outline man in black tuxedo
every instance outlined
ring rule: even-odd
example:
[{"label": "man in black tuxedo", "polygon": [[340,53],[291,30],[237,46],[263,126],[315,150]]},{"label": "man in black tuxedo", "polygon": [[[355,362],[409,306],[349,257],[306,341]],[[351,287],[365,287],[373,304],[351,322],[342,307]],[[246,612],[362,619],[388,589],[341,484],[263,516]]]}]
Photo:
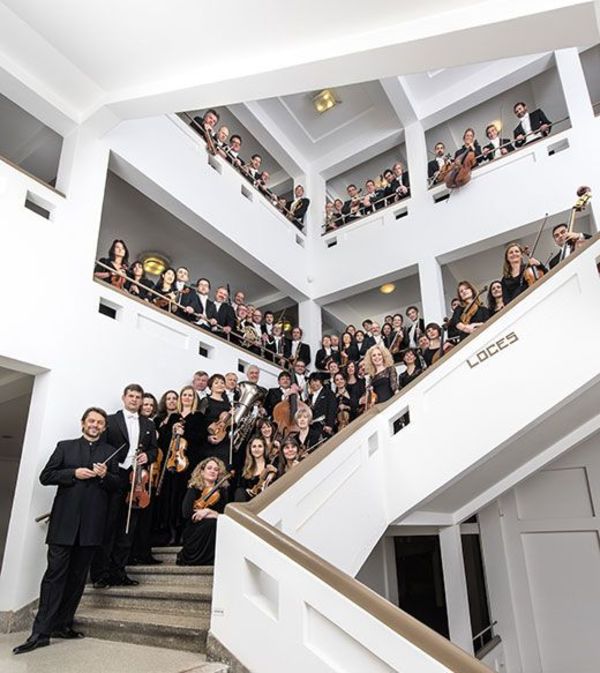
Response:
[{"label": "man in black tuxedo", "polygon": [[193,127],[205,138],[205,141],[208,134],[214,139],[216,126],[219,119],[219,114],[213,109],[208,109],[201,118],[199,115],[194,117],[195,124],[197,125]]},{"label": "man in black tuxedo", "polygon": [[289,353],[288,357],[294,362],[300,360],[307,364],[309,364],[311,360],[311,354],[310,345],[302,342],[303,332],[300,327],[293,327],[291,335],[291,342],[289,342]]},{"label": "man in black tuxedo", "polygon": [[358,353],[358,359],[361,360],[365,355],[368,349],[368,345],[367,338],[363,330],[357,330],[354,335],[355,339],[355,343],[356,349]]},{"label": "man in black tuxedo", "polygon": [[544,113],[541,109],[537,109],[529,114],[526,103],[521,101],[515,104],[513,110],[515,114],[520,120],[513,133],[516,147],[520,147],[526,143],[540,138],[549,134],[551,130],[551,123]]},{"label": "man in black tuxedo", "polygon": [[198,314],[202,313],[202,307],[196,291],[189,285],[189,270],[185,267],[179,267],[176,272],[176,281],[175,285],[176,293],[176,301],[183,308],[177,308],[176,315],[192,322],[197,321]]},{"label": "man in black tuxedo", "polygon": [[369,215],[385,206],[384,194],[384,190],[376,188],[374,180],[368,179],[365,183],[366,193],[362,200],[361,211],[362,215]]},{"label": "man in black tuxedo", "polygon": [[280,324],[275,324],[272,328],[271,334],[266,337],[266,351],[270,354],[270,358],[276,363],[283,367],[286,366],[286,358],[289,358],[290,354],[290,342],[282,335],[282,328]]},{"label": "man in black tuxedo", "polygon": [[486,135],[490,142],[483,147],[482,150],[483,161],[492,161],[499,158],[515,150],[509,139],[499,137],[498,129],[493,122],[486,127]]},{"label": "man in black tuxedo", "polygon": [[42,485],[58,486],[52,509],[46,541],[48,548],[48,564],[41,583],[39,605],[30,636],[26,642],[14,648],[14,654],[21,654],[49,644],[51,637],[68,639],[81,638],[83,634],[72,629],[74,615],[82,595],[93,554],[103,539],[109,501],[109,492],[119,488],[117,460],[112,447],[100,438],[108,423],[105,410],[93,407],[86,410],[81,418],[82,436],[78,439],[60,441],[40,475]]},{"label": "man in black tuxedo", "polygon": [[[446,149],[444,143],[438,142],[434,147],[434,152],[435,158],[428,162],[428,178],[434,184],[438,182],[436,175],[444,166],[446,162],[445,153],[446,155]],[[436,180],[432,180],[435,176]]]},{"label": "man in black tuxedo", "polygon": [[265,410],[270,417],[272,415],[274,407],[286,397],[290,392],[294,392],[291,388],[292,383],[291,374],[286,371],[282,371],[278,376],[278,387],[269,389],[264,402],[264,406]]},{"label": "man in black tuxedo", "polygon": [[209,321],[212,326],[214,331],[219,335],[228,337],[236,326],[236,315],[234,310],[228,301],[228,289],[222,286],[215,291],[214,311],[212,316]]},{"label": "man in black tuxedo", "polygon": [[335,360],[338,364],[342,361],[338,350],[332,349],[332,338],[328,335],[324,335],[322,338],[321,347],[317,352],[315,358],[315,366],[316,370],[321,372],[326,371],[328,363]]},{"label": "man in black tuxedo", "polygon": [[304,196],[304,187],[301,185],[296,185],[294,192],[295,199],[286,204],[286,207],[290,214],[290,218],[295,225],[301,230],[303,230],[304,220],[307,211],[310,203],[310,200]]},{"label": "man in black tuxedo", "polygon": [[209,294],[211,286],[209,280],[205,278],[199,278],[196,284],[197,297],[199,304],[199,310],[201,317],[197,317],[197,324],[202,328],[210,330],[211,326],[210,319],[216,317],[216,310],[213,301],[209,298]]},{"label": "man in black tuxedo", "polygon": [[144,390],[137,384],[129,384],[122,394],[123,409],[108,417],[107,427],[104,437],[105,441],[115,448],[123,447],[118,454],[120,487],[118,491],[112,495],[107,520],[107,526],[102,547],[95,556],[91,570],[91,576],[95,588],[105,588],[112,585],[123,586],[131,586],[139,583],[126,575],[125,570],[134,537],[139,514],[139,510],[132,508],[129,531],[125,532],[127,518],[129,509],[126,499],[130,486],[130,478],[135,462],[139,467],[149,465],[157,459],[157,437],[154,423],[149,419],[139,414]]},{"label": "man in black tuxedo", "polygon": [[553,228],[552,233],[555,243],[559,248],[559,252],[554,255],[548,263],[550,270],[556,266],[567,257],[574,252],[578,242],[590,239],[591,235],[583,233],[569,232],[566,224],[562,223],[557,225]]},{"label": "man in black tuxedo", "polygon": [[332,435],[336,420],[337,404],[335,396],[329,387],[323,387],[322,373],[313,372],[309,377],[309,391],[308,402],[311,408],[314,420],[322,416],[325,419],[320,423],[315,423],[321,433],[328,436]]}]

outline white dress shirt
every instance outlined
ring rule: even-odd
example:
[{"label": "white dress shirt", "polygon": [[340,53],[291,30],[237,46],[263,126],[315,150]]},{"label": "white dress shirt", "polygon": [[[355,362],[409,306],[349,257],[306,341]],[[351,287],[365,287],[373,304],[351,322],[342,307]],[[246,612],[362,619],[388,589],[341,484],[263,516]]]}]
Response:
[{"label": "white dress shirt", "polygon": [[134,457],[138,449],[140,431],[139,422],[139,417],[138,413],[132,413],[123,408],[122,412],[125,420],[129,442],[129,449],[126,457],[123,462],[119,464],[119,467],[123,469],[129,469],[133,464]]}]

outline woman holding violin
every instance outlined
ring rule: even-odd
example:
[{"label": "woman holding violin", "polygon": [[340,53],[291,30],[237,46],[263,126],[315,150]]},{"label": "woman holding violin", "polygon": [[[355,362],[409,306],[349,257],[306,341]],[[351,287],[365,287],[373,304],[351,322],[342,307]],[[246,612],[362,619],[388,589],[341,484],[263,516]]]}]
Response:
[{"label": "woman holding violin", "polygon": [[344,373],[338,372],[334,377],[334,382],[335,388],[334,392],[337,403],[337,409],[336,418],[338,431],[344,428],[353,420],[357,417],[359,408],[358,397],[353,396],[347,387],[347,381]]},{"label": "woman holding violin", "polygon": [[170,303],[176,300],[176,288],[175,284],[176,278],[176,273],[174,269],[169,267],[160,274],[159,279],[156,283],[153,289],[158,294],[152,294],[151,302],[163,310],[169,311],[172,306],[174,313],[177,307]]},{"label": "woman holding violin", "polygon": [[277,469],[274,464],[277,458],[277,454],[271,459],[268,458],[265,442],[262,437],[254,436],[248,443],[244,465],[236,492],[234,498],[236,502],[245,502],[260,494],[277,476]]},{"label": "woman holding violin", "polygon": [[176,565],[196,566],[214,565],[216,538],[217,518],[224,510],[227,500],[227,474],[225,466],[222,461],[212,456],[201,461],[193,471],[183,502],[182,512],[185,523],[182,539],[182,548],[177,556]]},{"label": "woman holding violin", "polygon": [[[129,252],[124,241],[120,239],[115,239],[112,243],[107,258],[102,258],[98,261],[104,266],[97,265],[93,276],[110,284],[117,289],[123,289],[127,280],[127,274],[129,259]],[[104,267],[106,266],[111,267],[112,271]]]},{"label": "woman holding violin", "polygon": [[359,359],[359,354],[352,335],[349,331],[345,331],[341,336],[340,345],[340,352],[341,366],[346,367],[349,362],[357,362]]},{"label": "woman holding violin", "polygon": [[505,249],[503,270],[503,274],[501,282],[503,291],[503,300],[505,305],[523,292],[539,278],[547,272],[547,268],[540,262],[536,259],[532,257],[526,259],[527,249],[522,247],[518,242],[511,242]]},{"label": "woman holding violin", "polygon": [[378,403],[387,401],[398,391],[398,378],[391,353],[382,345],[374,345],[369,348],[365,357],[365,372],[370,378],[370,387],[375,394],[377,398]]},{"label": "woman holding violin", "polygon": [[131,294],[141,299],[150,299],[151,295],[147,290],[153,286],[153,284],[147,276],[146,276],[142,262],[138,260],[133,263],[129,268],[127,274],[129,280],[125,284],[125,290]]},{"label": "woman holding violin", "polygon": [[454,327],[457,331],[459,340],[463,340],[481,326],[489,317],[488,309],[482,303],[479,298],[479,294],[473,285],[467,281],[461,281],[457,287],[457,293],[459,300],[459,304],[455,309],[449,323],[449,327]]},{"label": "woman holding violin", "polygon": [[230,447],[230,426],[232,407],[225,393],[226,385],[225,378],[220,374],[215,374],[208,380],[208,386],[211,394],[203,399],[200,406],[200,411],[203,415],[203,421],[204,431],[200,446],[200,457],[204,458],[212,455],[217,457],[224,463],[228,464]]},{"label": "woman holding violin", "polygon": [[428,340],[428,345],[422,352],[423,359],[428,367],[439,360],[452,346],[447,342],[442,342],[442,329],[438,323],[429,323],[426,327],[426,336]]}]

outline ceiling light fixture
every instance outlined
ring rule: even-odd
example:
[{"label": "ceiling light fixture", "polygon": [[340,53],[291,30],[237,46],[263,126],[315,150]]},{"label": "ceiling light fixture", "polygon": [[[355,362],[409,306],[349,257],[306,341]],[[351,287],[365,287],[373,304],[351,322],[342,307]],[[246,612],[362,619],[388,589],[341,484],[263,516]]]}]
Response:
[{"label": "ceiling light fixture", "polygon": [[147,253],[142,256],[142,262],[144,270],[147,274],[159,276],[169,265],[168,259],[158,253]]},{"label": "ceiling light fixture", "polygon": [[336,98],[332,90],[326,89],[321,91],[314,96],[312,100],[314,106],[317,112],[321,114],[331,109],[340,102]]},{"label": "ceiling light fixture", "polygon": [[392,293],[395,289],[395,284],[391,283],[388,283],[384,284],[379,288],[381,293],[384,294],[388,294]]},{"label": "ceiling light fixture", "polygon": [[498,120],[494,120],[490,125],[494,125],[496,128],[498,133],[500,133],[502,131],[502,127],[503,127],[502,121]]}]

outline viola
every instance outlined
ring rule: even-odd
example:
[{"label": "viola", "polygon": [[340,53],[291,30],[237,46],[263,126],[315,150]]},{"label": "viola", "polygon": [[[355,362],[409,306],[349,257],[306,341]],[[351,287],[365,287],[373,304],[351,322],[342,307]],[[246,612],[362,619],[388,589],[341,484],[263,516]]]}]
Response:
[{"label": "viola", "polygon": [[187,440],[182,436],[174,433],[168,449],[166,465],[166,469],[172,472],[180,473],[186,470],[190,464],[186,453],[188,446]]},{"label": "viola", "polygon": [[224,440],[228,433],[228,428],[230,427],[232,414],[227,411],[222,411],[217,420],[213,421],[208,427],[208,438],[209,443],[216,445]]}]

